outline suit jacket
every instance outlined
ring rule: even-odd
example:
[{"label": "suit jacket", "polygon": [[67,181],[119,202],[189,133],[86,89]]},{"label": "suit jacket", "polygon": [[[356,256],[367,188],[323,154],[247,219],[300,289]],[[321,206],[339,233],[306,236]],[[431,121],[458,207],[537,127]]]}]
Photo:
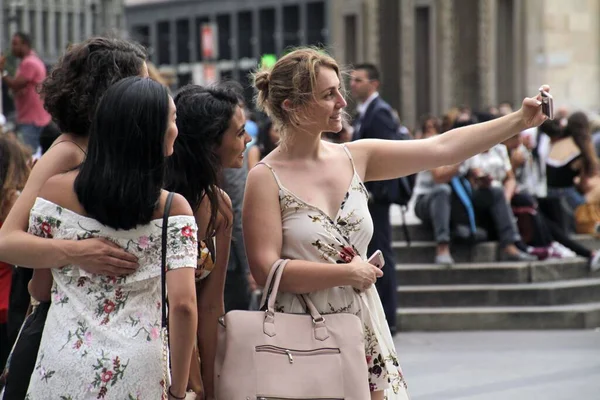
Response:
[{"label": "suit jacket", "polygon": [[[367,139],[378,139],[395,140],[399,138],[398,134],[399,130],[399,122],[394,116],[391,106],[378,95],[369,105],[363,115],[358,118],[358,121],[354,121],[354,124],[357,129],[354,134],[352,140]],[[372,200],[377,203],[389,203],[389,197],[386,193],[391,193],[391,185],[395,185],[395,180],[388,181],[368,182],[365,185],[372,196]]]}]

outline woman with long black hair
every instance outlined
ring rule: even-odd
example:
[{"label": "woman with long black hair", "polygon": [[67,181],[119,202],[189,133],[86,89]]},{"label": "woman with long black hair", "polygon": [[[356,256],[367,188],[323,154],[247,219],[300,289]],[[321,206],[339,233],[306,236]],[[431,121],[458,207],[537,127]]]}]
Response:
[{"label": "woman with long black hair", "polygon": [[[163,370],[163,354],[160,336],[161,320],[161,259],[162,217],[168,193],[162,189],[165,173],[166,157],[172,154],[177,133],[175,107],[165,87],[148,78],[132,77],[118,82],[107,90],[99,105],[91,127],[87,158],[79,168],[51,178],[43,186],[31,212],[29,231],[39,237],[76,240],[91,237],[102,237],[117,244],[139,258],[140,268],[128,277],[107,277],[88,273],[73,264],[52,271],[52,279],[33,279],[30,285],[31,296],[44,295],[51,286],[52,300],[27,398],[31,400],[53,398],[91,399],[102,398],[125,399],[145,398],[160,399],[168,382]],[[166,263],[166,284],[169,297],[169,327],[171,336],[170,347],[171,386],[167,389],[169,399],[183,399],[185,395],[197,316],[193,279],[197,256],[196,227],[190,206],[182,196],[175,194],[168,220]]]},{"label": "woman with long black hair", "polygon": [[233,212],[230,198],[220,187],[223,168],[242,168],[244,161],[244,153],[250,137],[245,130],[246,119],[239,94],[231,87],[224,85],[205,87],[189,85],[180,90],[174,99],[177,109],[177,124],[179,135],[174,147],[174,154],[170,157],[165,188],[184,196],[191,206],[198,225],[199,256],[196,270],[197,289],[198,325],[197,329],[202,381],[207,399],[213,398],[213,367],[215,355],[218,318],[224,314],[224,288],[231,242],[233,222]]}]

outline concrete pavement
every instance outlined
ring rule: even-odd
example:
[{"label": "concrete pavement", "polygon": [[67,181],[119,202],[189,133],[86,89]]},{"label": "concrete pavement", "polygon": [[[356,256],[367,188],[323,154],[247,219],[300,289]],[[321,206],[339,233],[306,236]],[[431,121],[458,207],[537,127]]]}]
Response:
[{"label": "concrete pavement", "polygon": [[412,400],[600,400],[600,330],[579,331],[468,332],[436,333],[409,333],[397,335],[395,339],[398,353],[409,387]]}]

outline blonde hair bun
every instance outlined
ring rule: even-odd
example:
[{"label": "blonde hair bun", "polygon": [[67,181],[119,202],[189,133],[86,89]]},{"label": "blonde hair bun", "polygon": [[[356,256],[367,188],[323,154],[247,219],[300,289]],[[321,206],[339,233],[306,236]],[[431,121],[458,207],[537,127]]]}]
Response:
[{"label": "blonde hair bun", "polygon": [[254,79],[254,85],[256,88],[258,90],[265,93],[265,94],[268,93],[269,88],[270,72],[266,70],[263,70],[256,73]]}]

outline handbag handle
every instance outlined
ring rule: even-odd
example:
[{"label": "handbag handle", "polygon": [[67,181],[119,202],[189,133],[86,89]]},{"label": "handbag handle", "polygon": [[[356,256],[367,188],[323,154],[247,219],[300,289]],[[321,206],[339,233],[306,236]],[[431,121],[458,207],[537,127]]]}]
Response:
[{"label": "handbag handle", "polygon": [[[264,301],[268,298],[263,330],[269,336],[275,336],[275,308],[274,308],[283,271],[289,260],[284,260],[280,259],[275,262],[271,268],[265,287],[265,291],[260,305],[264,307]],[[326,340],[329,336],[327,329],[325,325],[325,320],[319,312],[309,296],[305,294],[298,295],[313,320],[315,334],[315,338],[319,340]]]},{"label": "handbag handle", "polygon": [[268,298],[269,298],[273,288],[274,280],[275,275],[279,268],[281,264],[284,260],[283,259],[279,259],[271,266],[265,285],[261,298],[259,309],[264,311]]}]

